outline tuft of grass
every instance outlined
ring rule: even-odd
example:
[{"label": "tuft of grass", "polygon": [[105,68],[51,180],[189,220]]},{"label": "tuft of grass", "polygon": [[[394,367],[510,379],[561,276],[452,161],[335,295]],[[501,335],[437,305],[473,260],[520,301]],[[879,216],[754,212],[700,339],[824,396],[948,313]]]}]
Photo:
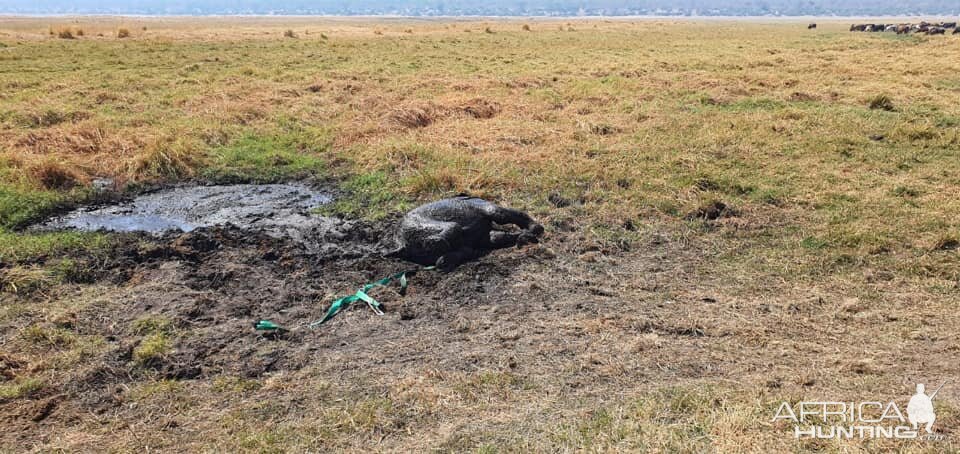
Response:
[{"label": "tuft of grass", "polygon": [[143,383],[136,387],[130,390],[129,396],[131,400],[138,402],[147,402],[155,400],[166,401],[180,397],[184,390],[184,386],[180,381],[164,379],[155,381]]},{"label": "tuft of grass", "polygon": [[218,392],[230,394],[244,394],[259,390],[263,386],[259,381],[235,376],[219,376],[214,379],[212,387],[213,390]]},{"label": "tuft of grass", "polygon": [[615,134],[621,130],[617,127],[606,123],[595,123],[591,124],[585,125],[585,127],[591,134],[601,136],[605,136]]},{"label": "tuft of grass", "polygon": [[870,98],[868,101],[868,105],[870,109],[875,110],[894,111],[895,107],[892,99],[888,96],[884,94],[880,94]]},{"label": "tuft of grass", "polygon": [[91,265],[89,261],[70,258],[62,258],[55,261],[49,267],[51,274],[57,282],[72,283],[92,283],[96,281],[99,274]]},{"label": "tuft of grass", "polygon": [[940,138],[944,129],[931,124],[921,124],[917,125],[909,124],[900,124],[891,132],[891,137],[898,140],[903,140],[911,142],[932,141]]},{"label": "tuft of grass", "polygon": [[24,328],[21,332],[21,337],[28,342],[40,347],[51,348],[66,348],[76,343],[77,339],[75,334],[62,328],[52,328],[46,327],[36,324]]},{"label": "tuft of grass", "polygon": [[501,371],[481,371],[467,377],[461,382],[454,385],[454,390],[466,400],[478,399],[483,396],[496,395],[505,395],[517,390],[530,389],[532,385],[528,383],[520,377],[513,373]]},{"label": "tuft of grass", "polygon": [[9,293],[20,294],[31,294],[48,288],[52,286],[56,283],[50,272],[47,270],[38,266],[14,266],[0,269],[0,291]]},{"label": "tuft of grass", "polygon": [[296,33],[291,29],[288,29],[283,32],[283,36],[286,38],[296,38],[298,37]]},{"label": "tuft of grass", "polygon": [[51,108],[47,108],[39,111],[29,110],[25,112],[19,113],[13,115],[14,119],[18,125],[30,128],[40,128],[52,126],[62,123],[76,121],[84,118],[85,114],[77,112],[66,112]]},{"label": "tuft of grass", "polygon": [[75,39],[75,36],[73,32],[68,28],[64,29],[62,29],[58,31],[57,32],[57,37],[60,39],[66,39],[70,40]]},{"label": "tuft of grass", "polygon": [[8,383],[0,383],[0,400],[9,400],[27,397],[41,390],[46,385],[42,380],[35,378],[18,378],[13,381]]},{"label": "tuft of grass", "polygon": [[133,359],[138,365],[145,366],[153,365],[167,357],[172,351],[172,343],[167,334],[161,332],[157,332],[149,335],[142,340],[133,351]]},{"label": "tuft of grass", "polygon": [[35,166],[31,169],[32,177],[37,180],[44,189],[53,190],[68,190],[87,183],[87,177],[75,169],[70,168],[59,162],[51,160],[47,160]]},{"label": "tuft of grass", "polygon": [[172,323],[167,317],[148,315],[150,316],[144,316],[134,320],[131,326],[133,332],[138,335],[171,334],[173,327]]},{"label": "tuft of grass", "polygon": [[392,122],[405,128],[413,129],[426,127],[433,123],[438,118],[438,112],[430,106],[408,106],[410,107],[395,108],[389,117]]},{"label": "tuft of grass", "polygon": [[417,194],[447,194],[455,192],[461,192],[460,189],[464,189],[461,173],[451,169],[442,168],[419,171],[410,177],[403,179],[404,185],[410,192]]},{"label": "tuft of grass", "polygon": [[201,164],[199,156],[200,154],[196,142],[186,138],[179,137],[177,138],[159,139],[150,144],[145,150],[136,155],[128,167],[127,173],[131,180],[165,181],[182,180],[193,176],[196,170]]},{"label": "tuft of grass", "polygon": [[460,106],[460,110],[472,117],[478,119],[490,119],[497,115],[502,109],[501,104],[481,98],[476,98],[467,102]]},{"label": "tuft of grass", "polygon": [[523,24],[522,29],[524,31],[531,31],[531,28],[529,24]]},{"label": "tuft of grass", "polygon": [[891,192],[894,196],[898,197],[907,198],[914,198],[920,196],[920,191],[914,188],[909,187],[905,186],[896,186]]},{"label": "tuft of grass", "polygon": [[118,28],[116,33],[116,37],[120,39],[127,38],[131,36],[131,33],[129,29],[125,28]]}]

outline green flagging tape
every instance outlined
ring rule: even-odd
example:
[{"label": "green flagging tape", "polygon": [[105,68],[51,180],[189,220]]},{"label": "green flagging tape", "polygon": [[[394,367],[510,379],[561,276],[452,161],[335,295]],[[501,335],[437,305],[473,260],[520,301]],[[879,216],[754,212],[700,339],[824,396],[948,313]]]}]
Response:
[{"label": "green flagging tape", "polygon": [[276,331],[282,329],[280,326],[268,320],[261,320],[253,324],[254,325],[255,330],[262,331]]},{"label": "green flagging tape", "polygon": [[416,270],[409,270],[392,275],[366,285],[354,294],[337,299],[331,305],[323,319],[307,325],[311,328],[324,324],[338,313],[345,309],[351,304],[357,301],[364,301],[377,315],[383,315],[381,308],[382,305],[367,293],[372,289],[379,286],[385,286],[396,279],[400,284],[400,294],[404,295],[408,286],[407,274],[412,275],[419,271],[431,270],[435,268],[433,265]]}]

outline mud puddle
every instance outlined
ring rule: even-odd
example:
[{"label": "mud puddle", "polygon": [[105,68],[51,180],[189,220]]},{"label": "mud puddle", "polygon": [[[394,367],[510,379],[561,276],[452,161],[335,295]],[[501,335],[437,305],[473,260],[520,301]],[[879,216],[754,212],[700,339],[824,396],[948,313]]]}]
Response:
[{"label": "mud puddle", "polygon": [[178,187],[141,195],[130,201],[111,206],[83,207],[57,218],[47,221],[36,228],[43,230],[73,229],[87,231],[142,232],[158,234],[174,231],[190,232],[199,228],[219,226],[233,226],[243,229],[280,233],[290,229],[303,230],[337,221],[311,214],[311,210],[330,202],[333,198],[328,194],[301,184],[267,184],[261,185],[239,184],[237,185]]}]

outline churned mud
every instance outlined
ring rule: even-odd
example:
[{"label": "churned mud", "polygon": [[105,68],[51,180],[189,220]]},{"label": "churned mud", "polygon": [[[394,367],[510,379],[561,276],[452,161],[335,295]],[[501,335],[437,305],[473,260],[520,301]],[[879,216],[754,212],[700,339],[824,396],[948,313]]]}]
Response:
[{"label": "churned mud", "polygon": [[140,231],[155,234],[171,231],[189,232],[202,227],[223,226],[230,225],[245,229],[254,229],[269,232],[282,232],[292,228],[302,230],[328,224],[327,219],[309,214],[311,210],[330,202],[333,198],[328,194],[301,184],[267,184],[261,185],[245,184],[214,186],[188,186],[166,189],[138,196],[129,201],[115,205],[96,207],[84,207],[42,224],[41,229],[74,229],[91,231],[102,230],[120,232],[131,232]]},{"label": "churned mud", "polygon": [[373,253],[377,251],[359,244],[343,246],[343,240],[363,230],[356,222],[317,215],[314,210],[334,200],[329,193],[298,183],[281,184],[244,184],[213,186],[184,186],[165,189],[140,195],[128,201],[110,205],[83,207],[35,226],[36,230],[54,230],[73,229],[87,231],[142,232],[155,237],[171,236],[179,232],[193,232],[199,229],[222,227],[278,238],[285,238],[312,252],[335,249],[335,255],[360,255]]}]

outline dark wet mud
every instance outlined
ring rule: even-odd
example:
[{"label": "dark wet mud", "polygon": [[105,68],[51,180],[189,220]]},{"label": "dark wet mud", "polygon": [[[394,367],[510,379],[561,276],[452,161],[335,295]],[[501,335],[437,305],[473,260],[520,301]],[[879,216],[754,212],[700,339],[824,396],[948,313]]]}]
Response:
[{"label": "dark wet mud", "polygon": [[99,207],[84,207],[42,224],[39,228],[45,230],[74,229],[87,231],[144,232],[155,234],[173,231],[189,232],[203,227],[226,226],[282,233],[292,229],[303,231],[318,227],[328,228],[332,220],[311,214],[312,210],[331,201],[330,195],[301,184],[268,184],[264,185],[237,185],[177,187],[141,195],[130,201],[115,205]]},{"label": "dark wet mud", "polygon": [[[144,380],[190,380],[229,376],[258,378],[282,371],[294,371],[310,366],[336,369],[338,374],[375,364],[382,368],[411,363],[411,356],[434,355],[420,350],[450,343],[423,339],[462,335],[451,327],[459,320],[484,319],[491,309],[528,291],[527,287],[514,288],[513,274],[521,267],[538,267],[552,258],[539,248],[503,250],[462,266],[453,274],[427,270],[410,277],[410,292],[401,296],[396,285],[376,288],[370,293],[382,303],[385,315],[376,315],[363,304],[355,304],[323,326],[309,329],[308,324],[322,318],[332,299],[355,292],[362,285],[417,265],[381,256],[376,251],[390,227],[355,222],[349,235],[329,241],[312,251],[296,241],[230,227],[199,228],[191,232],[151,237],[144,245],[141,234],[135,234],[105,266],[102,295],[70,312],[71,324],[82,332],[106,339],[103,350],[70,374],[73,378],[58,385],[50,392],[70,398],[81,412],[99,414],[115,411],[119,404],[113,397],[121,387]],[[147,337],[135,327],[144,318],[169,322],[172,347],[168,353],[144,363],[135,360],[133,353]],[[276,334],[255,331],[252,324],[261,319],[269,319],[287,330]],[[462,360],[452,352],[440,355],[446,362],[457,363]],[[382,350],[375,345],[393,345],[393,349]],[[393,359],[382,365],[384,355]],[[575,284],[562,285],[569,291]],[[512,313],[522,309],[503,309]]]}]

